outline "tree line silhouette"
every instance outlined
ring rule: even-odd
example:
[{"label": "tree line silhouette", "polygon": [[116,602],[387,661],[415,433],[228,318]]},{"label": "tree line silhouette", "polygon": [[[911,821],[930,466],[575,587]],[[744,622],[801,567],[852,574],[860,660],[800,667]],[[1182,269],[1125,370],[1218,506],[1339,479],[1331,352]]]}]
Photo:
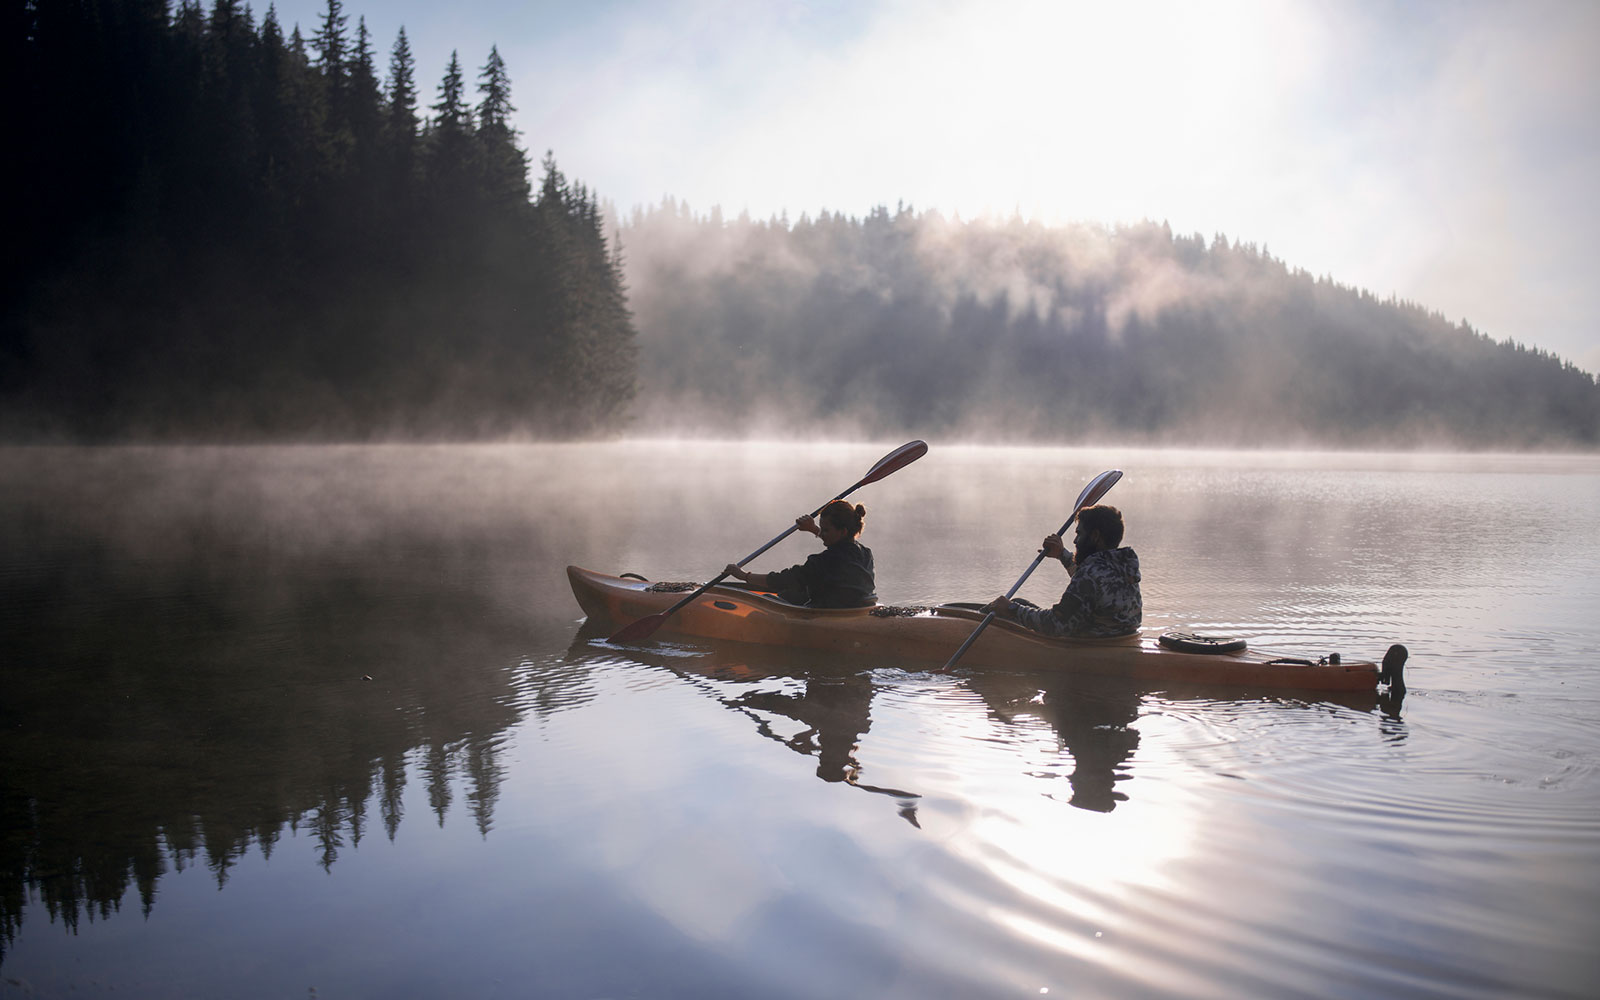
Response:
[{"label": "tree line silhouette", "polygon": [[640,330],[642,414],[656,427],[860,432],[1055,442],[1101,440],[1240,446],[1591,448],[1600,442],[1600,392],[1592,375],[1543,351],[1492,338],[1414,303],[1376,296],[1287,265],[1252,244],[1173,233],[1167,224],[1047,226],[1019,218],[964,220],[901,206],[854,218],[832,213],[762,221],[699,213],[670,197],[654,208],[634,210],[623,228],[631,302]]},{"label": "tree line silhouette", "polygon": [[330,0],[310,40],[295,25],[286,37],[270,5],[259,24],[241,0],[178,0],[41,0],[6,4],[0,19],[0,70],[12,96],[1,115],[12,143],[4,167],[12,209],[0,279],[0,436],[15,439],[475,438],[513,434],[576,435],[616,427],[635,389],[634,336],[615,250],[607,244],[595,193],[567,179],[548,155],[536,191],[513,126],[509,70],[493,47],[472,85],[454,53],[430,105],[423,109],[405,30],[392,43],[384,82],[363,18],[351,29],[341,0]]},{"label": "tree line silhouette", "polygon": [[366,25],[329,0],[310,38],[231,0],[20,0],[0,12],[0,78],[11,87],[0,125],[20,140],[0,167],[13,195],[0,270],[0,440],[480,439],[507,436],[577,436],[637,426],[723,434],[773,430],[1016,440],[1357,447],[1590,448],[1600,442],[1600,395],[1593,376],[1541,350],[1494,339],[1414,303],[1379,297],[1290,266],[1251,244],[1174,233],[1164,224],[1046,226],[1018,219],[965,221],[905,208],[756,221],[697,215],[671,198],[625,220],[626,263],[594,192],[567,179],[548,155],[536,188],[513,125],[509,71],[493,47],[473,81],[454,54],[428,104],[402,28],[382,72]]}]

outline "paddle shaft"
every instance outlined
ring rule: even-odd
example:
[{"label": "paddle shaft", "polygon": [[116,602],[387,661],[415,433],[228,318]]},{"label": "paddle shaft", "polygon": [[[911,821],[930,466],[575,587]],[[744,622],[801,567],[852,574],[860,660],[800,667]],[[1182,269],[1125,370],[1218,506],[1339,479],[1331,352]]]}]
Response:
[{"label": "paddle shaft", "polygon": [[[728,572],[723,572],[660,614],[661,618],[668,617],[704,593],[710,588],[719,584],[729,576]],[[786,538],[799,528],[796,524],[791,526],[736,563],[741,568]],[[867,481],[862,480],[816,509],[810,516],[814,518],[830,503],[847,497]]]},{"label": "paddle shaft", "polygon": [[[885,456],[863,477],[847,489],[817,508],[810,516],[817,517],[829,504],[843,499],[862,486],[879,480],[920,458],[927,450],[926,442],[914,440]],[[646,637],[680,609],[726,579],[729,574],[724,572],[662,612],[641,618],[612,634],[607,641],[630,641]],[[797,524],[791,526],[737,563],[740,568],[777,544],[797,529]]]},{"label": "paddle shaft", "polygon": [[[1122,476],[1121,470],[1107,470],[1094,478],[1080,494],[1075,503],[1073,513],[1062,526],[1057,534],[1064,537],[1083,509],[1097,503]],[[979,625],[944,666],[943,670],[950,670],[995,617],[996,612],[990,612],[982,620]],[[1044,553],[1042,548],[1029,567],[1005,595],[1007,601],[1013,596],[1044,558]]]},{"label": "paddle shaft", "polygon": [[[988,626],[996,616],[997,612],[988,612],[977,627],[952,656],[943,669],[948,670],[960,659]],[[1031,563],[1005,595],[1008,600],[1016,593],[1046,557],[1042,548]],[[1063,537],[1076,519],[1078,514],[1076,509],[1057,534]]]}]

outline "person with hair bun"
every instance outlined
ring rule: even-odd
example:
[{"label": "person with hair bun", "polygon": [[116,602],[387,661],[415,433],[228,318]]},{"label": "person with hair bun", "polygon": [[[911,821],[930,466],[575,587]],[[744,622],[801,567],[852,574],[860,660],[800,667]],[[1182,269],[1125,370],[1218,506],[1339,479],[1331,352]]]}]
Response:
[{"label": "person with hair bun", "polygon": [[748,573],[736,564],[729,564],[724,572],[760,589],[767,590],[792,603],[820,608],[849,608],[874,606],[877,602],[872,551],[857,540],[864,524],[865,508],[840,499],[828,503],[820,512],[820,526],[809,514],[798,517],[795,523],[799,530],[818,535],[824,544],[824,550],[811,556],[802,564],[770,573]]}]

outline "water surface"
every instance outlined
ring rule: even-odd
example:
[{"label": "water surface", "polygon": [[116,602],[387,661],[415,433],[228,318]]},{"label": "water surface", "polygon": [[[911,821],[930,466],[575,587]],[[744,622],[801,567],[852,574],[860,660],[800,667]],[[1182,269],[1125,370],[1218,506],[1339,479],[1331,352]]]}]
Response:
[{"label": "water surface", "polygon": [[[1230,632],[1275,652],[1377,657],[1394,640],[1413,652],[1404,700],[1137,687],[1034,672],[933,670],[675,638],[613,648],[567,592],[566,563],[675,580],[704,580],[855,480],[897,442],[853,446],[628,442],[599,446],[0,450],[0,997],[112,990],[123,996],[1034,996],[1589,996],[1600,977],[1599,585],[1600,459],[1504,456],[1307,455],[945,447],[861,493],[885,603],[984,600],[1007,589],[1092,475],[1115,466],[1127,474],[1112,492],[1145,569],[1146,625]],[[800,562],[816,542],[797,535],[753,564],[760,571]],[[1045,564],[1021,593],[1049,604],[1066,581]]]}]

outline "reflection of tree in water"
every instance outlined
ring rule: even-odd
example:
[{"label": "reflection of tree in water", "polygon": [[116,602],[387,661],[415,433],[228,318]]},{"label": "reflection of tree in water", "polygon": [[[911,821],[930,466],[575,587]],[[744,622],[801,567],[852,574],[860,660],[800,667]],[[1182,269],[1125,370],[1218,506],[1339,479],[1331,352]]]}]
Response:
[{"label": "reflection of tree in water", "polygon": [[317,554],[275,560],[259,550],[242,553],[225,538],[189,539],[184,554],[134,565],[115,544],[87,533],[30,542],[14,522],[2,538],[28,570],[0,577],[0,602],[13,611],[0,622],[0,760],[0,962],[31,899],[73,932],[82,920],[108,919],[134,887],[148,916],[162,875],[204,864],[221,886],[253,845],[269,858],[287,831],[308,836],[324,869],[370,834],[375,818],[392,841],[403,817],[408,763],[425,783],[429,805],[442,826],[458,780],[474,824],[487,837],[504,774],[497,757],[502,734],[520,715],[514,688],[529,640],[527,622],[459,583],[488,552],[460,541],[378,565]]}]

